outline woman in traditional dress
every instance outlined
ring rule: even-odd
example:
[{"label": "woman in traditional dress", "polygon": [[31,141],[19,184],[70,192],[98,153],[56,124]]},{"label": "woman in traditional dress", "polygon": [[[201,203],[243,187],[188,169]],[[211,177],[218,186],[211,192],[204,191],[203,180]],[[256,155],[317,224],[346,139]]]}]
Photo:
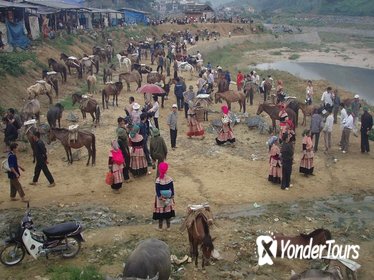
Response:
[{"label": "woman in traditional dress", "polygon": [[187,135],[190,139],[193,136],[201,136],[201,139],[204,139],[204,129],[197,119],[195,109],[194,111],[194,106],[193,101],[189,101],[189,108],[187,112],[188,120],[187,118],[188,124],[188,128]]},{"label": "woman in traditional dress", "polygon": [[288,141],[292,143],[293,144],[295,144],[296,140],[295,126],[294,125],[291,119],[288,119],[286,122],[286,131],[288,135]]},{"label": "woman in traditional dress", "polygon": [[130,153],[128,143],[128,137],[127,133],[125,129],[121,127],[120,127],[116,129],[117,137],[117,141],[120,149],[124,158],[124,163],[123,174],[124,180],[126,183],[130,182],[129,172],[130,162]]},{"label": "woman in traditional dress", "polygon": [[230,125],[231,121],[231,119],[229,117],[229,110],[227,106],[225,105],[221,107],[222,115],[222,120],[221,118],[222,123],[222,127],[216,139],[216,143],[219,145],[221,145],[227,142],[233,143],[235,142],[235,138],[232,130]]},{"label": "woman in traditional dress", "polygon": [[147,168],[148,164],[146,159],[145,156],[143,146],[143,137],[139,133],[140,128],[139,125],[134,125],[132,131],[131,131],[129,136],[130,142],[130,171],[133,175],[134,176],[138,176],[145,175],[147,172]]},{"label": "woman in traditional dress", "polygon": [[272,136],[268,142],[270,150],[269,153],[269,162],[270,166],[268,180],[269,181],[276,184],[280,184],[281,183],[282,173],[282,168],[280,154],[280,150],[277,136]]},{"label": "woman in traditional dress", "polygon": [[108,164],[109,170],[112,172],[113,176],[113,183],[111,186],[113,193],[119,194],[122,186],[123,180],[123,176],[124,158],[122,154],[122,152],[117,141],[118,140],[113,140],[111,144],[112,149],[110,150]]},{"label": "woman in traditional dress", "polygon": [[302,145],[303,153],[302,159],[301,159],[299,172],[304,174],[305,176],[312,175],[313,175],[314,168],[313,161],[314,156],[313,147],[313,142],[311,138],[311,134],[310,130],[304,130],[303,135]]},{"label": "woman in traditional dress", "polygon": [[160,174],[158,178],[156,178],[155,185],[155,192],[156,192],[154,208],[153,219],[159,221],[158,230],[162,230],[163,225],[163,221],[166,220],[167,229],[166,230],[170,231],[170,218],[175,217],[174,204],[174,192],[173,179],[166,174],[168,170],[168,164],[165,162],[161,162],[158,167],[159,173]]}]

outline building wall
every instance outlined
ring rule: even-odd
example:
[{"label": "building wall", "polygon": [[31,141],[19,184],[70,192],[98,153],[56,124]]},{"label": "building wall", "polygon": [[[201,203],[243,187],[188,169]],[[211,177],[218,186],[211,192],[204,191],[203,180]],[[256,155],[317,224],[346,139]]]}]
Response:
[{"label": "building wall", "polygon": [[147,18],[144,14],[132,11],[126,11],[125,9],[124,14],[125,22],[129,24],[137,23],[138,24],[143,23],[141,24],[146,24],[147,22]]}]

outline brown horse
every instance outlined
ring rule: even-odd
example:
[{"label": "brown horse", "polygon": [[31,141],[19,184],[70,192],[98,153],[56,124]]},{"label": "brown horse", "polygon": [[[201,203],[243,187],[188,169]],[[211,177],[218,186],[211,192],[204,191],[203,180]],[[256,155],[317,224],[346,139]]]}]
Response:
[{"label": "brown horse", "polygon": [[89,75],[88,75],[86,79],[87,83],[88,90],[89,94],[93,94],[92,93],[96,94],[96,87],[97,79],[95,75],[96,74],[91,74]]},{"label": "brown horse", "polygon": [[132,82],[136,82],[138,87],[137,88],[137,89],[141,87],[141,83],[142,79],[141,75],[138,71],[134,70],[129,73],[123,73],[119,74],[119,82],[122,82],[122,80],[125,80],[127,85],[127,91],[130,91],[130,83]]},{"label": "brown horse", "polygon": [[102,62],[106,62],[104,61],[108,58],[107,57],[105,49],[98,46],[94,46],[92,50],[92,54],[95,55],[97,55],[99,57],[99,61]]},{"label": "brown horse", "polygon": [[[258,115],[259,115],[264,111],[269,115],[272,120],[273,131],[277,130],[276,129],[276,120],[279,120],[279,114],[280,110],[279,106],[271,104],[265,103],[259,104],[257,114]],[[296,113],[290,108],[286,108],[286,111],[288,115],[288,118],[291,119],[294,124],[296,123]]]},{"label": "brown horse", "polygon": [[47,96],[49,99],[50,104],[52,104],[52,87],[50,84],[43,80],[39,81],[35,84],[27,88],[26,90],[29,96],[29,100],[33,99],[39,96],[40,95],[47,95]]},{"label": "brown horse", "polygon": [[102,91],[102,99],[103,109],[105,109],[105,105],[106,105],[106,109],[108,109],[108,104],[110,95],[113,95],[113,107],[114,105],[114,100],[116,100],[116,105],[118,108],[118,96],[123,88],[123,86],[122,82],[117,82],[113,84],[107,84]]},{"label": "brown horse", "polygon": [[240,111],[241,111],[243,107],[243,113],[246,113],[246,96],[241,92],[237,92],[231,90],[224,92],[219,92],[215,93],[215,103],[221,102],[221,99],[224,99],[226,102],[229,109],[231,110],[231,103],[236,102],[238,102],[240,106]]},{"label": "brown horse", "polygon": [[21,110],[20,116],[21,116],[22,121],[26,121],[31,119],[34,117],[39,123],[40,121],[40,104],[38,100],[37,99],[28,100]]},{"label": "brown horse", "polygon": [[202,257],[202,268],[204,269],[206,262],[210,259],[212,252],[214,249],[213,241],[216,239],[210,236],[209,225],[207,220],[205,216],[200,212],[195,218],[191,225],[188,229],[188,234],[190,246],[190,255],[192,258],[195,257],[195,266],[198,267],[198,247],[201,243]]},{"label": "brown horse", "polygon": [[114,64],[111,64],[108,68],[104,68],[103,73],[103,81],[105,85],[108,82],[112,82],[112,80],[113,72],[116,71],[116,68]]},{"label": "brown horse", "polygon": [[165,78],[166,80],[165,75],[163,75],[159,73],[155,72],[152,72],[147,75],[147,83],[150,84],[158,83],[162,81],[164,85],[166,84],[165,80]]},{"label": "brown horse", "polygon": [[49,58],[48,61],[49,68],[51,68],[52,66],[53,71],[54,71],[61,74],[62,82],[66,82],[67,76],[67,70],[65,66],[65,65],[62,64],[57,62],[57,61],[51,58]]},{"label": "brown horse", "polygon": [[289,241],[289,244],[298,245],[305,245],[303,246],[309,245],[311,239],[312,241],[312,246],[319,245],[326,245],[326,241],[331,240],[332,238],[330,231],[322,228],[318,229],[317,229],[312,232],[308,234],[301,234],[297,236],[290,237],[282,234],[275,234],[273,238],[273,239],[277,241],[277,257],[280,257],[282,252],[282,242],[285,246]]},{"label": "brown horse", "polygon": [[271,84],[270,80],[267,79],[264,84],[264,99],[269,100],[272,87],[272,82]]},{"label": "brown horse", "polygon": [[54,90],[55,90],[56,96],[58,98],[59,89],[58,86],[58,80],[56,76],[57,72],[56,71],[52,72],[48,72],[48,70],[43,70],[42,73],[42,79],[48,83],[50,85],[51,85]]},{"label": "brown horse", "polygon": [[305,126],[306,124],[306,117],[309,116],[311,117],[313,114],[314,110],[319,108],[318,106],[312,105],[308,105],[302,102],[298,102],[300,110],[301,110],[303,114],[303,118],[302,125]]},{"label": "brown horse", "polygon": [[78,149],[84,146],[87,148],[88,154],[88,160],[86,165],[88,166],[92,156],[92,166],[95,165],[96,155],[95,134],[85,131],[78,131],[78,135],[76,140],[70,140],[69,136],[70,132],[68,129],[60,128],[50,128],[49,132],[49,136],[48,143],[49,144],[57,139],[61,142],[65,149],[67,156],[68,161],[71,165],[73,162],[73,160],[71,148]]},{"label": "brown horse", "polygon": [[61,53],[60,56],[60,60],[63,60],[68,69],[69,74],[71,75],[71,68],[75,68],[77,71],[79,80],[81,77],[82,79],[83,74],[82,76],[83,69],[81,64],[79,60],[78,59],[67,56],[65,53]]},{"label": "brown horse", "polygon": [[219,93],[224,92],[229,90],[229,84],[227,80],[223,77],[224,78],[220,78],[220,79],[217,83],[218,87],[218,91]]},{"label": "brown horse", "polygon": [[80,103],[80,109],[84,120],[85,118],[86,120],[86,113],[89,113],[92,117],[94,123],[95,121],[95,125],[99,124],[100,120],[100,108],[96,100],[90,98],[88,99],[83,98],[80,94],[76,93],[75,92],[72,96],[72,103],[73,107],[76,103]]}]

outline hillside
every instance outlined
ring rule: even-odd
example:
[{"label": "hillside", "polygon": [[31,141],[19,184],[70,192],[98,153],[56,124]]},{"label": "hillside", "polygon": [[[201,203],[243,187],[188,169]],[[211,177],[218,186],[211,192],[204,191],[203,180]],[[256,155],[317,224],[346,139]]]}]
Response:
[{"label": "hillside", "polygon": [[319,14],[341,15],[362,16],[374,16],[374,1],[370,0],[311,0],[307,1],[303,0],[280,0],[276,1],[270,0],[248,0],[234,1],[223,0],[214,2],[223,5],[236,7],[239,6],[253,6],[257,11],[264,12],[272,12],[276,10],[280,10],[284,12],[303,12],[301,13],[311,12]]}]

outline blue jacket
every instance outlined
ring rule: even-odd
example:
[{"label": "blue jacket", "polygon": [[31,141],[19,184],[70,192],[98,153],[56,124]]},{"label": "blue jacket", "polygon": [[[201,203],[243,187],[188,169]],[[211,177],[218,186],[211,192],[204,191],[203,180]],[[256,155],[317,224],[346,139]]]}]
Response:
[{"label": "blue jacket", "polygon": [[179,97],[183,97],[183,93],[185,90],[185,89],[184,85],[180,82],[179,82],[175,85],[174,90],[174,94]]}]

